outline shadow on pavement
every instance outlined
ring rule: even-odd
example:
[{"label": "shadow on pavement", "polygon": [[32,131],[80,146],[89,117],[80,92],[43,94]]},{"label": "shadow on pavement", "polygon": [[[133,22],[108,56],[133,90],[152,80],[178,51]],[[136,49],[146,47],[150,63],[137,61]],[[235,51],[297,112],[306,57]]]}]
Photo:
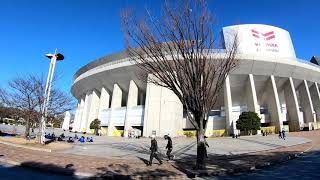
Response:
[{"label": "shadow on pavement", "polygon": [[[101,172],[94,177],[90,179],[96,179],[96,178],[121,180],[138,179],[172,179],[172,178],[176,179],[180,179],[182,178],[181,174],[179,174],[176,172],[164,169],[154,168],[156,169],[143,170],[132,172],[131,167],[125,164],[111,164],[107,167],[97,169]],[[180,178],[178,177],[181,176]]]},{"label": "shadow on pavement", "polygon": [[206,160],[206,169],[202,170],[195,170],[196,155],[186,155],[184,158],[178,159],[172,165],[187,175],[187,177],[192,178],[196,176],[202,177],[207,176],[222,176],[238,174],[252,172],[255,170],[264,168],[269,167],[273,165],[278,165],[288,161],[288,160],[298,158],[296,157],[301,157],[301,151],[295,150],[286,150],[280,151],[259,153],[255,153],[239,155],[232,155],[228,156],[224,155],[222,156],[220,155],[208,154],[208,158]]},{"label": "shadow on pavement", "polygon": [[62,167],[52,164],[46,164],[37,162],[33,162],[32,161],[28,162],[25,162],[20,165],[14,166],[2,164],[0,164],[0,179],[13,180],[19,179],[28,180],[42,180],[44,179],[49,180],[53,180],[57,179],[62,180],[74,180],[78,179],[74,174],[75,170],[69,167]]},{"label": "shadow on pavement", "polygon": [[149,162],[148,160],[137,156],[137,158],[141,160],[146,166],[147,164],[148,166]]},{"label": "shadow on pavement", "polygon": [[[159,166],[155,164],[151,167],[142,167],[132,165],[125,163],[113,163],[103,167],[97,167],[96,169],[98,173],[93,177],[88,179],[115,179],[119,180],[126,179],[184,179],[183,172],[188,178],[211,176],[222,176],[217,179],[222,179],[226,178],[237,179],[237,175],[231,177],[227,175],[251,172],[254,170],[273,165],[278,165],[288,160],[298,157],[301,152],[299,149],[293,149],[291,150],[286,150],[275,152],[269,152],[243,155],[219,156],[210,153],[206,162],[207,168],[201,171],[194,171],[194,168],[196,157],[195,155],[188,155],[181,159],[178,159],[174,162],[166,163],[163,165]],[[75,171],[76,165],[72,164],[67,164],[63,166],[59,166],[54,164],[29,161],[21,163],[21,166],[17,166],[5,167],[0,165],[0,179],[5,176],[5,179],[28,179],[32,180],[45,179],[51,180],[52,179],[58,179],[62,180],[69,179],[79,179],[75,175]],[[309,163],[304,161],[305,165],[301,171],[296,171],[296,174],[305,172],[312,167],[305,166]],[[316,166],[315,170],[314,168],[309,171],[316,172],[320,165],[314,163]],[[149,161],[143,158],[138,158],[145,163]],[[169,168],[170,164],[180,171]],[[27,170],[21,167],[28,167]],[[320,155],[318,155],[318,159],[320,159]],[[292,163],[288,163],[289,166]]]}]

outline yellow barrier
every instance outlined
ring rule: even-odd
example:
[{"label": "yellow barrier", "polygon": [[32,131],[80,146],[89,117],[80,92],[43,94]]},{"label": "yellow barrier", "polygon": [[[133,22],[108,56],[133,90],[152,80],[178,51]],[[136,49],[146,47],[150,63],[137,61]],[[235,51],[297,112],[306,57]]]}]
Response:
[{"label": "yellow barrier", "polygon": [[275,132],[276,127],[274,126],[269,126],[267,127],[262,127],[260,128],[261,132],[265,132],[274,134]]},{"label": "yellow barrier", "polygon": [[107,127],[102,127],[100,128],[101,134],[102,135],[107,135],[108,129]]},{"label": "yellow barrier", "polygon": [[316,130],[320,128],[319,123],[318,122],[314,122],[312,125],[314,130]]},{"label": "yellow barrier", "polygon": [[[225,135],[225,130],[223,129],[219,129],[221,130],[206,130],[205,135],[208,137],[221,137]],[[180,136],[192,137],[196,137],[196,131],[194,130],[187,130],[185,131],[181,130],[183,131],[177,131],[177,135]]]},{"label": "yellow barrier", "polygon": [[219,130],[207,130],[205,134],[207,137],[220,137],[225,136],[225,131],[226,133],[225,129],[221,129]]},{"label": "yellow barrier", "polygon": [[116,136],[119,137],[123,135],[124,131],[125,130],[115,130],[112,132],[112,136]]},{"label": "yellow barrier", "polygon": [[89,129],[86,133],[90,134],[94,134],[94,129]]}]

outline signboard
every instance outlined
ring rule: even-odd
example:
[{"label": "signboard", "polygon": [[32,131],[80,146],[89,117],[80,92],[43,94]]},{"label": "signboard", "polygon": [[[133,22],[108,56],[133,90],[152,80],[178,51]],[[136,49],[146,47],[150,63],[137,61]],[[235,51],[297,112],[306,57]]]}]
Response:
[{"label": "signboard", "polygon": [[226,49],[229,49],[232,45],[236,36],[238,40],[238,53],[243,54],[254,54],[268,56],[284,57],[289,58],[296,58],[295,51],[288,31],[272,26],[267,25],[253,24],[249,24],[245,25],[239,25],[224,27],[223,32],[224,41]]}]

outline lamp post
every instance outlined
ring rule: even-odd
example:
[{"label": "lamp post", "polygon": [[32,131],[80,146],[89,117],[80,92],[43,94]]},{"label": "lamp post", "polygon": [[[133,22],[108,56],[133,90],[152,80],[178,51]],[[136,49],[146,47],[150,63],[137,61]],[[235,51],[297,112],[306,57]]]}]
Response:
[{"label": "lamp post", "polygon": [[40,142],[41,144],[45,144],[45,138],[44,134],[45,134],[46,123],[47,113],[50,97],[51,87],[56,61],[62,61],[64,58],[65,57],[61,54],[56,52],[58,51],[56,49],[54,54],[51,54],[51,53],[44,55],[51,60],[47,78],[46,84],[45,88],[43,105],[41,109],[41,113],[40,132]]}]

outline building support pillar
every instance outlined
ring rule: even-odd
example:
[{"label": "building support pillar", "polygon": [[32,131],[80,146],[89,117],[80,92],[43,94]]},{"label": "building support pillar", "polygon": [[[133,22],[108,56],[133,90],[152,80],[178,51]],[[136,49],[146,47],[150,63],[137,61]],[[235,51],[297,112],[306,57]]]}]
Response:
[{"label": "building support pillar", "polygon": [[88,109],[89,107],[89,111],[86,127],[86,132],[89,133],[90,131],[90,125],[92,121],[98,118],[99,104],[99,97],[96,91],[93,90],[90,96],[91,96],[91,100]]},{"label": "building support pillar", "polygon": [[249,77],[247,83],[247,101],[247,105],[248,111],[255,112],[259,117],[260,112],[257,99],[256,91],[255,86],[254,79],[252,74],[249,74]]},{"label": "building support pillar", "polygon": [[[144,137],[149,137],[147,136],[155,135],[158,137],[162,137],[169,134],[171,137],[175,137],[180,129],[179,130],[180,124],[176,122],[181,122],[183,119],[183,108],[182,104],[176,94],[172,91],[167,88],[156,85],[152,83],[148,82],[147,85],[145,106],[143,134]],[[155,78],[154,76],[149,74],[147,78]]]},{"label": "building support pillar", "polygon": [[77,131],[77,124],[79,123],[79,119],[80,107],[80,102],[78,102],[77,107],[74,118],[72,131],[74,132]]},{"label": "building support pillar", "polygon": [[305,81],[304,79],[299,88],[299,94],[301,102],[301,106],[304,114],[304,120],[307,124],[308,123],[312,122],[310,123],[316,122],[316,117],[315,119],[313,104],[311,99],[311,95],[310,94],[308,85],[306,79]]},{"label": "building support pillar", "polygon": [[102,113],[104,109],[108,109],[109,107],[110,96],[107,90],[103,87],[101,89],[100,97],[99,108],[98,117],[101,122],[101,119]]},{"label": "building support pillar", "polygon": [[76,126],[76,127],[75,131],[80,132],[81,132],[82,115],[83,113],[84,104],[84,100],[85,99],[81,98],[80,103],[78,116],[77,120],[78,119]]},{"label": "building support pillar", "polygon": [[271,125],[275,126],[276,128],[276,132],[283,129],[283,123],[281,117],[281,111],[279,99],[278,92],[274,76],[272,75],[271,74],[270,78],[268,90],[271,96],[272,97],[268,98],[268,107],[270,114],[271,121]]},{"label": "building support pillar", "polygon": [[85,127],[86,128],[87,121],[89,112],[89,106],[90,102],[89,102],[91,99],[91,97],[89,93],[87,93],[85,97],[84,105],[83,108],[82,112],[81,123],[80,127],[79,132],[84,132],[86,131]]},{"label": "building support pillar", "polygon": [[300,112],[299,107],[298,101],[295,88],[292,77],[289,77],[288,81],[285,83],[284,88],[284,93],[286,104],[288,114],[289,118],[289,130],[292,131],[299,131],[301,127],[303,124],[303,119],[300,118],[299,113]]},{"label": "building support pillar", "polygon": [[320,95],[319,88],[317,82],[315,82],[310,88],[310,94],[312,99],[313,105],[316,115],[316,121],[320,121]]},{"label": "building support pillar", "polygon": [[233,134],[236,129],[236,122],[233,118],[232,113],[232,102],[231,91],[229,75],[228,75],[225,80],[224,87],[224,103],[225,109],[226,125],[226,129],[227,135]]},{"label": "building support pillar", "polygon": [[116,130],[115,126],[113,124],[113,119],[111,118],[114,110],[121,107],[122,99],[122,91],[118,85],[119,84],[114,84],[112,95],[111,107],[111,111],[109,120],[108,125],[108,136],[112,136],[113,132],[114,131]]},{"label": "building support pillar", "polygon": [[130,80],[128,96],[126,110],[125,122],[124,127],[124,137],[128,137],[128,133],[131,128],[130,117],[129,118],[131,108],[137,106],[138,104],[138,88],[134,81],[132,80]]}]

